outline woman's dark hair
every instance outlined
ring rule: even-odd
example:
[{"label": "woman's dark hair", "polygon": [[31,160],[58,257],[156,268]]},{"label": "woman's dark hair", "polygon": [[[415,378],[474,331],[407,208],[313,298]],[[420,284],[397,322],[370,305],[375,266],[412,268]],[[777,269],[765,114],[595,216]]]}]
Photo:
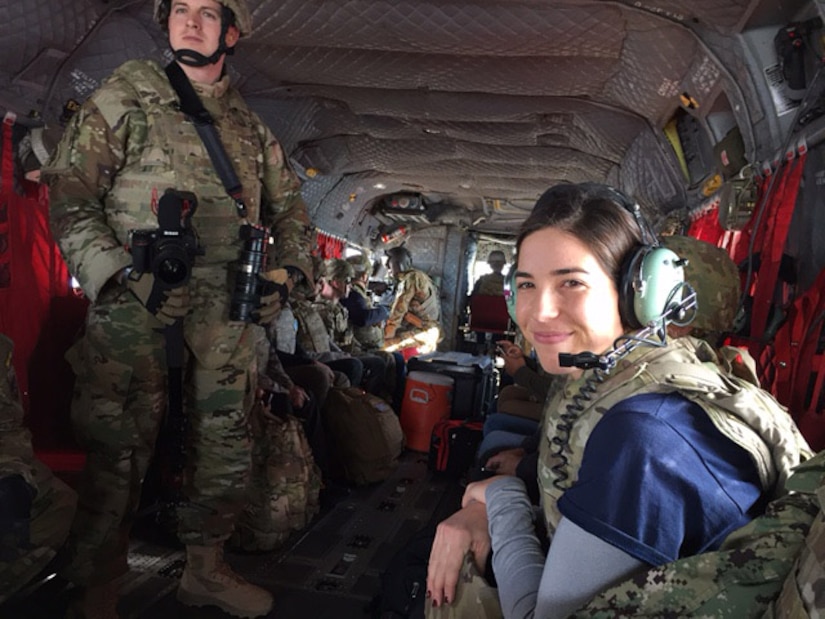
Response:
[{"label": "woman's dark hair", "polygon": [[587,246],[597,259],[606,273],[610,274],[617,288],[620,289],[622,267],[626,257],[643,244],[643,232],[630,211],[629,199],[618,191],[606,185],[591,183],[577,184],[560,184],[549,189],[539,198],[530,214],[520,227],[516,245],[517,257],[522,243],[527,236],[542,229],[552,227],[571,234]]}]

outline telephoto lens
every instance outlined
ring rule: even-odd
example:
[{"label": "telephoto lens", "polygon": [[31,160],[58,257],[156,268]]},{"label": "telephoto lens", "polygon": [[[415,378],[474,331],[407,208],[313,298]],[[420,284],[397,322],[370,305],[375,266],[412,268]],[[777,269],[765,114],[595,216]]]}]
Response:
[{"label": "telephoto lens", "polygon": [[234,286],[231,298],[229,318],[234,321],[251,322],[255,319],[252,314],[259,307],[261,292],[261,285],[259,274],[264,270],[266,259],[266,246],[268,239],[267,228],[245,224],[240,227],[239,235],[243,243],[240,258],[236,265]]}]

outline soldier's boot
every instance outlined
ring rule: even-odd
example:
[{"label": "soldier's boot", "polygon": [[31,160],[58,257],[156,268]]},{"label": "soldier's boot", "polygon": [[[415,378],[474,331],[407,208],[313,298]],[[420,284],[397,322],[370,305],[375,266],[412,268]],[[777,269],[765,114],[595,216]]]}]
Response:
[{"label": "soldier's boot", "polygon": [[86,587],[79,598],[71,604],[67,617],[74,619],[120,619],[116,609],[118,598],[118,586],[113,582],[104,584]]},{"label": "soldier's boot", "polygon": [[186,547],[186,564],[177,593],[177,599],[182,603],[189,606],[215,605],[228,613],[238,617],[251,618],[265,615],[272,609],[273,597],[269,592],[248,582],[233,571],[223,560],[223,545],[205,546],[190,546]]}]

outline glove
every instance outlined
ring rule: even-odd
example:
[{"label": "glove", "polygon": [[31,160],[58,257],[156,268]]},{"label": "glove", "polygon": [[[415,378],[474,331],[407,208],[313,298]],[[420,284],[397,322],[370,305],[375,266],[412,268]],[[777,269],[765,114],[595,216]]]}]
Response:
[{"label": "glove", "polygon": [[283,305],[287,302],[290,290],[289,285],[290,278],[286,269],[281,268],[267,271],[259,276],[259,282],[261,298],[259,307],[253,313],[256,324],[266,325],[272,322],[278,315]]},{"label": "glove", "polygon": [[282,307],[282,301],[286,288],[285,284],[276,284],[267,281],[263,287],[268,294],[264,294],[260,299],[260,304],[258,308],[251,313],[255,322],[260,325],[269,325],[278,315]]},{"label": "glove", "polygon": [[181,319],[188,313],[190,304],[188,290],[186,286],[169,289],[165,289],[159,285],[151,273],[144,273],[140,274],[133,271],[129,274],[126,283],[128,289],[141,303],[151,313],[163,324],[169,326]]}]

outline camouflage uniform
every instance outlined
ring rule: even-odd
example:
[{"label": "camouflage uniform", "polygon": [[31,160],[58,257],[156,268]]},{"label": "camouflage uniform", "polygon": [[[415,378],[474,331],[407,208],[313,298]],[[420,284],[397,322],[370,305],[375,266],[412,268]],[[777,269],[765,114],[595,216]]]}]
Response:
[{"label": "camouflage uniform", "polygon": [[329,332],[323,319],[317,310],[316,303],[309,299],[292,295],[291,303],[295,317],[298,323],[297,342],[311,357],[316,358],[320,355],[331,352],[331,340]]},{"label": "camouflage uniform", "polygon": [[3,533],[0,537],[0,604],[7,599],[40,572],[54,556],[67,537],[77,498],[75,492],[52,474],[48,467],[35,458],[32,448],[31,434],[23,425],[24,412],[19,399],[13,366],[11,362],[13,345],[10,339],[0,333],[0,358],[5,364],[6,380],[0,380],[0,480],[18,474],[32,490],[33,497],[27,531],[14,529]]},{"label": "camouflage uniform", "polygon": [[[440,311],[440,303],[438,290],[430,277],[420,270],[412,269],[402,273],[396,285],[395,297],[386,323],[385,334],[388,337],[402,338],[434,327],[439,329]],[[420,321],[420,325],[413,324]]]},{"label": "camouflage uniform", "polygon": [[[234,201],[228,196],[193,125],[179,109],[177,97],[161,67],[152,61],[130,61],[121,66],[75,115],[42,178],[50,186],[52,230],[65,259],[90,301],[85,338],[67,354],[78,380],[71,414],[81,441],[89,453],[79,508],[73,531],[75,557],[66,575],[82,585],[106,582],[124,571],[130,524],[166,405],[166,367],[161,323],[123,286],[114,284],[113,276],[132,263],[126,246],[130,229],[158,227],[154,211],[159,197],[168,187],[195,192],[199,202],[192,223],[206,254],[196,258],[189,284],[192,312],[183,322],[187,348],[185,396],[190,432],[185,494],[193,507],[180,511],[180,538],[187,545],[209,545],[228,538],[241,505],[249,467],[248,413],[254,396],[254,340],[247,325],[228,321],[230,264],[239,258],[238,218]],[[225,76],[214,84],[193,84],[210,115],[243,186],[249,221],[271,225],[276,242],[269,263],[299,268],[310,277],[308,217],[299,193],[299,182],[287,166],[280,146],[260,119],[250,111]]]},{"label": "camouflage uniform", "polygon": [[353,344],[353,332],[348,319],[348,312],[339,301],[335,300],[320,299],[313,304],[314,308],[318,313],[325,325],[332,341],[344,351],[350,351]]},{"label": "camouflage uniform", "polygon": [[476,283],[471,294],[500,296],[503,295],[504,287],[504,275],[501,273],[491,273],[480,276]]}]

